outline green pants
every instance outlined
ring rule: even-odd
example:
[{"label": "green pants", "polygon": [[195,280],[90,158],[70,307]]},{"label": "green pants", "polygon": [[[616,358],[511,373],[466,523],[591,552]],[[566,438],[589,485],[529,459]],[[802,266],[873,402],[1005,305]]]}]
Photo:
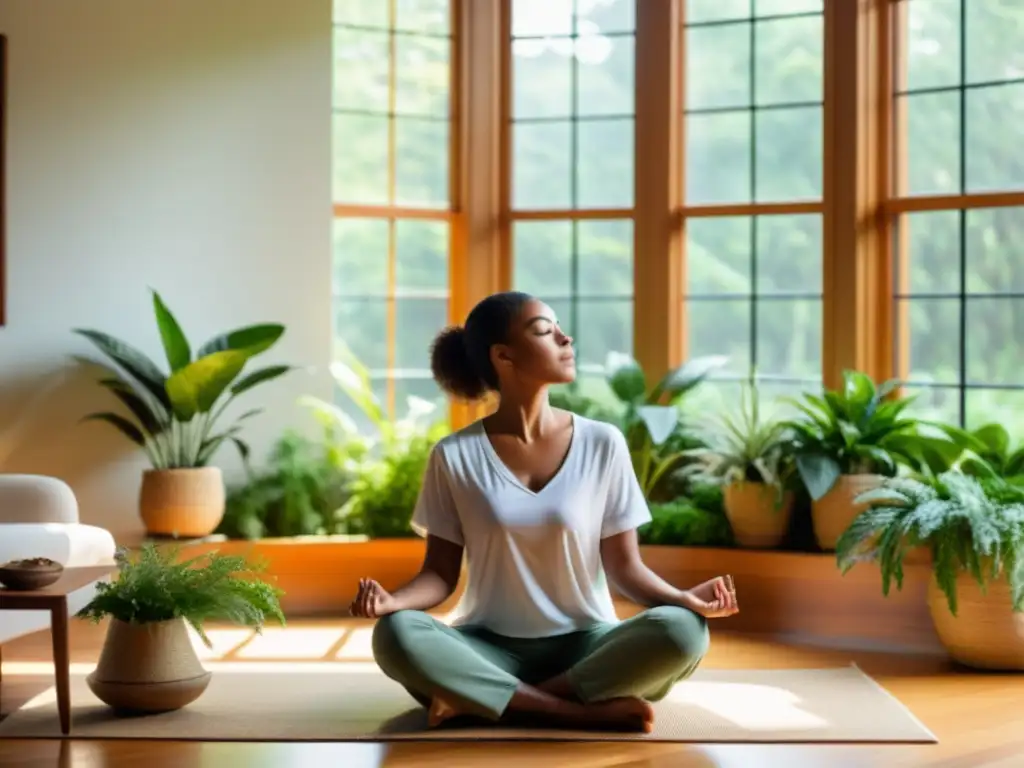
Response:
[{"label": "green pants", "polygon": [[402,685],[419,702],[427,707],[435,695],[443,695],[468,713],[495,720],[500,718],[520,682],[535,685],[566,672],[570,685],[581,702],[591,702],[632,695],[654,701],[664,697],[676,682],[691,676],[706,653],[709,641],[706,619],[684,608],[665,606],[652,608],[618,624],[602,624],[584,630],[548,638],[526,639],[504,637],[475,626],[450,627],[421,611],[400,611],[380,619],[375,626],[372,643],[374,658],[385,675]]}]

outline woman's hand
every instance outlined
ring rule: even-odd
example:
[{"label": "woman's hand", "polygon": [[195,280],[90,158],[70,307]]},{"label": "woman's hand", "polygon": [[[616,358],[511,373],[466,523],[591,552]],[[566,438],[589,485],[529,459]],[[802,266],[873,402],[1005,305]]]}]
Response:
[{"label": "woman's hand", "polygon": [[683,606],[706,618],[719,618],[731,616],[739,611],[735,590],[731,576],[713,578],[693,588],[684,593]]},{"label": "woman's hand", "polygon": [[352,616],[364,618],[379,618],[395,612],[398,608],[396,599],[379,584],[375,579],[360,579],[358,593],[350,605],[349,611]]}]

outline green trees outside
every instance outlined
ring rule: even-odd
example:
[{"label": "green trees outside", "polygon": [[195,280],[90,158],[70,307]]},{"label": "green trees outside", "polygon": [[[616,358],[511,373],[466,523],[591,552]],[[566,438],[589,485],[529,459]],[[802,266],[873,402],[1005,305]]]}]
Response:
[{"label": "green trees outside", "polygon": [[[688,204],[821,200],[822,188],[823,0],[688,0],[686,40],[686,199]],[[513,206],[518,210],[565,208],[629,208],[633,205],[634,91],[634,0],[516,0],[513,4]],[[1019,435],[1024,428],[1024,394],[1011,389],[1024,383],[1024,300],[1011,295],[1024,290],[1024,207],[911,214],[900,223],[909,230],[909,272],[898,280],[908,308],[911,374],[919,415],[975,425],[998,420]],[[398,0],[394,34],[388,29],[388,3],[335,0],[334,203],[447,208],[449,30],[447,0]],[[1015,135],[1024,118],[1024,6],[1016,0],[908,0],[906,101],[909,194],[955,194],[1024,188],[1024,146]],[[744,375],[752,363],[768,379],[759,388],[769,398],[817,387],[821,368],[822,218],[808,214],[690,219],[687,228],[688,355],[729,354],[732,374]],[[344,218],[335,221],[336,334],[373,370],[399,369],[398,393],[437,397],[426,368],[428,341],[447,319],[448,227],[444,221],[400,220],[392,228],[383,220]],[[514,224],[514,285],[548,299],[577,341],[583,369],[598,370],[608,351],[632,351],[632,285],[632,222],[627,218],[596,221],[528,221]],[[738,385],[707,386],[699,408],[738,401]],[[395,269],[394,356],[388,358],[388,268]],[[958,386],[968,384],[965,413],[960,414]],[[388,265],[389,235],[395,238],[395,264]],[[393,125],[394,163],[389,159],[389,124]],[[583,386],[600,388],[596,375]],[[393,34],[395,69],[389,69]]]}]

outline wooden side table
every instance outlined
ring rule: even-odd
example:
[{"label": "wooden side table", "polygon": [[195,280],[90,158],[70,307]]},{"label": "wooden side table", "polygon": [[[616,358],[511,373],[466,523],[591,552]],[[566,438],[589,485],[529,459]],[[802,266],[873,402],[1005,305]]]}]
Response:
[{"label": "wooden side table", "polygon": [[0,587],[0,610],[48,610],[51,616],[51,630],[58,709],[62,734],[68,735],[70,731],[70,663],[68,629],[69,620],[67,596],[102,579],[118,569],[114,563],[106,566],[73,567],[65,569],[60,579],[51,586],[39,590],[27,591],[16,591]]}]

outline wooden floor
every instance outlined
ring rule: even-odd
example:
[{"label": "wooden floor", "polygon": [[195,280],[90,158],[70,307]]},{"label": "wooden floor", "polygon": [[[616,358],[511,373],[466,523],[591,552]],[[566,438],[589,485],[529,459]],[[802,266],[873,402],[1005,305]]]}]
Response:
[{"label": "wooden floor", "polygon": [[[280,768],[335,765],[350,768],[400,768],[482,766],[646,767],[755,768],[765,767],[928,766],[946,768],[1024,766],[1024,675],[993,675],[953,669],[943,658],[800,648],[753,637],[731,636],[721,631],[715,633],[706,666],[745,668],[833,666],[856,662],[914,712],[941,740],[937,746],[883,746],[719,745],[542,743],[262,744],[119,741],[0,741],[0,765],[5,767],[70,766],[77,768],[109,768],[144,764],[149,768],[220,765]],[[368,624],[350,621],[292,622],[288,628],[246,644],[237,629],[214,633],[215,648],[210,658],[230,659],[237,653],[252,661],[254,655],[279,660],[284,656],[314,662],[319,658],[366,660]],[[51,685],[44,666],[50,659],[48,632],[13,641],[3,647],[4,676],[0,691],[0,713],[9,713]],[[72,662],[95,663],[104,630],[76,621],[72,629]]]}]

